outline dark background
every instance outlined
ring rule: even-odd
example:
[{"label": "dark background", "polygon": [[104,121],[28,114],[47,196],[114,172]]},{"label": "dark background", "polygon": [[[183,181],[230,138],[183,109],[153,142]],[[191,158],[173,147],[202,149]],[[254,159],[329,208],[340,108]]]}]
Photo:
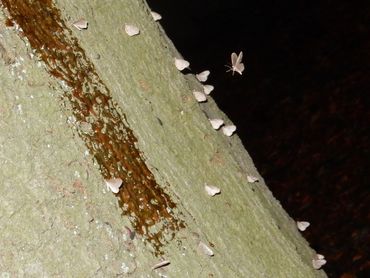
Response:
[{"label": "dark background", "polygon": [[[270,189],[293,219],[310,221],[311,225],[303,234],[318,253],[324,254],[328,262],[324,267],[329,277],[370,277],[370,211],[369,168],[370,107],[369,103],[370,83],[370,1],[352,1],[336,0],[307,1],[187,0],[147,0],[152,9],[164,16],[160,23],[185,59],[189,61],[194,74],[209,68],[211,74],[207,83],[215,86],[212,96],[220,107],[237,126],[239,135]],[[244,51],[244,61],[246,68],[242,76],[225,72],[224,64],[230,64],[230,53]]]}]

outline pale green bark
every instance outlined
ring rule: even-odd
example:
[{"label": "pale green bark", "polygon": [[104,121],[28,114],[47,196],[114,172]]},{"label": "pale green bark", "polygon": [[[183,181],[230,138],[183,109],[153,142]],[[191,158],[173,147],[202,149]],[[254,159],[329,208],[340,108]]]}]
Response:
[{"label": "pale green bark", "polygon": [[[129,226],[129,221],[122,216],[115,196],[106,191],[101,175],[76,131],[80,127],[73,120],[72,113],[60,98],[62,91],[58,81],[48,75],[40,62],[30,56],[31,50],[26,40],[22,41],[15,29],[5,27],[4,13],[0,13],[0,138],[0,273],[12,277],[63,277],[112,277],[116,275],[138,277],[158,277],[162,274],[168,277],[325,277],[325,273],[313,269],[311,261],[314,253],[296,229],[295,223],[284,211],[268,190],[261,177],[259,183],[251,184],[246,181],[247,174],[258,175],[253,163],[237,136],[227,137],[212,128],[206,116],[226,118],[210,97],[206,104],[199,104],[193,99],[192,90],[200,87],[193,76],[184,76],[174,67],[174,57],[178,55],[161,30],[160,26],[152,20],[146,4],[142,1],[58,0],[57,5],[67,23],[83,17],[89,21],[89,28],[85,31],[72,30],[96,67],[98,74],[108,87],[138,139],[138,146],[158,181],[174,199],[187,225],[164,249],[164,259],[171,261],[170,266],[152,272],[150,267],[159,261],[139,238],[131,242],[126,238],[125,225]],[[210,258],[198,251],[196,233],[203,242],[212,242],[215,255]],[[129,38],[122,29],[123,23],[133,23],[141,29],[141,35]],[[204,191],[204,183],[217,185],[222,191],[221,195],[209,198]]]}]

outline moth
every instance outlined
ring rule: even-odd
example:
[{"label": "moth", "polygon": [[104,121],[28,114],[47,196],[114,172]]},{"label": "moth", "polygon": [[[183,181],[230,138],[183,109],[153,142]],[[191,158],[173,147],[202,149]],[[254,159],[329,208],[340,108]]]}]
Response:
[{"label": "moth", "polygon": [[198,247],[202,253],[210,257],[214,256],[214,253],[210,247],[209,247],[204,243],[200,241],[198,245]]},{"label": "moth", "polygon": [[315,269],[319,269],[324,265],[325,265],[327,261],[326,261],[324,256],[320,254],[316,254],[312,260],[312,264],[314,268]]},{"label": "moth", "polygon": [[84,19],[80,19],[72,23],[73,26],[80,31],[81,31],[88,28],[88,22]]},{"label": "moth", "polygon": [[236,130],[236,126],[234,125],[227,125],[223,127],[222,126],[222,130],[223,134],[229,137],[233,135],[233,134]]},{"label": "moth", "polygon": [[197,91],[193,91],[193,94],[195,98],[197,101],[198,102],[203,102],[207,101],[206,95],[202,92]]},{"label": "moth", "polygon": [[114,193],[118,193],[123,181],[121,180],[123,179],[117,178],[113,178],[111,179],[105,180],[105,181],[107,188],[108,188]]},{"label": "moth", "polygon": [[162,17],[159,13],[152,11],[151,10],[151,14],[154,20],[154,21],[158,21],[158,20],[162,19]]},{"label": "moth", "polygon": [[196,78],[201,82],[205,82],[207,80],[210,73],[210,71],[208,70],[206,70],[200,73],[196,74]]},{"label": "moth", "polygon": [[209,119],[211,124],[213,128],[213,129],[218,130],[224,123],[225,122],[221,119]]},{"label": "moth", "polygon": [[214,196],[221,193],[221,189],[215,186],[209,185],[205,185],[205,189],[206,193],[210,196]]},{"label": "moth", "polygon": [[134,36],[139,34],[140,32],[139,28],[136,26],[129,24],[125,24],[124,28],[126,33],[130,36]]},{"label": "moth", "polygon": [[310,223],[306,221],[297,221],[296,224],[297,224],[297,228],[301,231],[305,231],[310,225]]},{"label": "moth", "polygon": [[190,66],[190,63],[187,61],[183,59],[181,59],[175,58],[175,65],[177,69],[181,71]]},{"label": "moth", "polygon": [[232,71],[232,75],[234,75],[235,72],[239,73],[241,76],[244,69],[244,64],[242,63],[243,53],[241,50],[238,56],[234,51],[231,55],[231,66],[227,65],[225,66],[229,68],[227,71],[227,72]]},{"label": "moth", "polygon": [[249,183],[253,183],[258,182],[258,178],[252,175],[247,175],[247,180]]},{"label": "moth", "polygon": [[214,90],[214,86],[210,85],[203,85],[203,89],[204,93],[208,95]]}]

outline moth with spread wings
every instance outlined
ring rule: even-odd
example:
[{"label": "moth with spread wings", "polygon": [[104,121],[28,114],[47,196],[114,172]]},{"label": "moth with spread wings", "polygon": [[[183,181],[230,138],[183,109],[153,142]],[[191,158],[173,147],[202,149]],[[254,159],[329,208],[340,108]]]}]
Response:
[{"label": "moth with spread wings", "polygon": [[235,71],[241,75],[245,68],[243,62],[242,64],[243,52],[241,51],[238,56],[234,51],[231,55],[231,66],[227,65],[226,65],[229,69],[228,68],[227,72],[232,71],[232,74],[233,76]]}]

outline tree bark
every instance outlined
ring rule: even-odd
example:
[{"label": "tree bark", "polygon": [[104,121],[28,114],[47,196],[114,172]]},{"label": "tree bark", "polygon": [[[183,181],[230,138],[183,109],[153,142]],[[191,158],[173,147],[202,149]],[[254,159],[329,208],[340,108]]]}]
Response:
[{"label": "tree bark", "polygon": [[[297,230],[296,226],[274,198],[259,175],[237,135],[227,137],[212,128],[208,119],[218,117],[230,122],[209,96],[206,103],[198,104],[191,93],[202,88],[192,74],[184,75],[175,68],[174,57],[181,57],[164,33],[159,24],[152,19],[149,8],[143,0],[112,1],[90,0],[77,1],[65,0],[52,1],[46,0],[1,0],[0,27],[0,85],[0,240],[0,266],[2,277],[91,277],[133,276],[137,277],[326,277],[325,273],[312,267],[313,252]],[[117,195],[105,188],[104,179],[119,178],[124,181]],[[125,33],[123,27],[126,22],[138,26],[141,34],[131,37]],[[221,194],[211,197],[204,192],[205,183],[221,187]],[[88,21],[88,29],[79,31],[71,24],[82,17]],[[214,257],[206,256],[200,247],[200,241],[213,249]],[[170,261],[169,265],[153,270],[153,266],[162,260]],[[258,176],[259,182],[248,183],[247,175]]]}]

